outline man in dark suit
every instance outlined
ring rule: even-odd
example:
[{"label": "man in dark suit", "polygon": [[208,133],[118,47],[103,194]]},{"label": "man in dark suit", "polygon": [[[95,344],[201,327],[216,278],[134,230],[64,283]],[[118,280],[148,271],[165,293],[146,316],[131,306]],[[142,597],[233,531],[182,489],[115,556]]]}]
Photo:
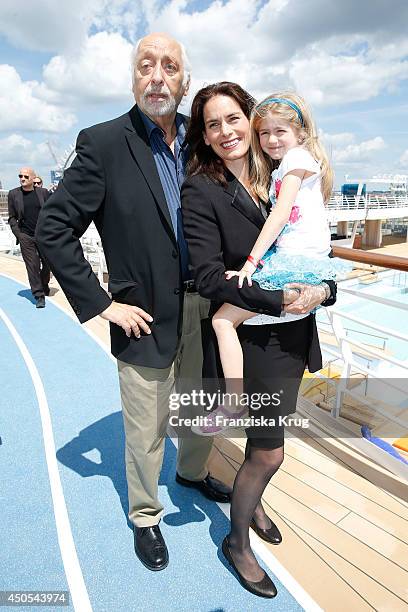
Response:
[{"label": "man in dark suit", "polygon": [[[176,112],[179,104],[188,91],[190,76],[185,51],[179,43],[165,34],[151,34],[138,43],[132,56],[133,88],[136,104],[128,113],[114,120],[83,130],[77,140],[77,157],[41,213],[37,233],[39,243],[81,323],[99,314],[110,322],[112,353],[117,358],[126,438],[126,468],[129,496],[129,517],[134,526],[134,550],[146,567],[153,570],[163,570],[168,562],[168,551],[158,526],[164,508],[158,500],[158,480],[162,463],[166,430],[169,416],[169,396],[177,381],[202,377],[201,321],[208,313],[209,302],[199,296],[190,275],[187,248],[182,229],[179,191],[184,178],[186,151],[183,145],[186,118]],[[230,490],[208,474],[207,463],[213,439],[191,435],[179,440],[176,481],[183,485],[196,488],[215,501],[229,501]],[[109,273],[109,288],[113,299],[103,290],[84,257],[78,240],[93,220],[101,236]]]},{"label": "man in dark suit", "polygon": [[50,269],[47,263],[40,253],[34,236],[38,220],[40,209],[49,196],[47,189],[40,187],[34,188],[34,181],[36,174],[31,167],[24,167],[19,171],[20,187],[10,190],[8,196],[9,224],[20,246],[22,256],[25,264],[32,293],[36,301],[36,308],[45,308],[45,296],[49,294]]}]

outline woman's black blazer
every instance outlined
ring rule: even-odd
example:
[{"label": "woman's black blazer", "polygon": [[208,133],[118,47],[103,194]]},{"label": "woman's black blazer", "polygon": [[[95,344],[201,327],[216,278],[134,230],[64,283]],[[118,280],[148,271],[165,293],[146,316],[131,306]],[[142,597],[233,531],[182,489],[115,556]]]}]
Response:
[{"label": "woman's black blazer", "polygon": [[[238,288],[236,278],[229,281],[225,279],[225,269],[241,269],[255,242],[265,221],[261,212],[240,182],[231,173],[227,172],[225,186],[216,183],[203,174],[190,177],[184,182],[181,193],[184,230],[188,245],[193,274],[200,294],[212,301],[212,313],[224,302],[230,303],[250,311],[270,315],[279,316],[282,308],[282,290],[268,291],[261,289],[255,281],[251,288],[245,284],[242,290]],[[315,318],[312,314],[311,322],[310,346],[308,364],[311,371],[321,368],[321,356]],[[336,284],[328,280],[333,294],[323,305],[332,305],[336,298]]]}]

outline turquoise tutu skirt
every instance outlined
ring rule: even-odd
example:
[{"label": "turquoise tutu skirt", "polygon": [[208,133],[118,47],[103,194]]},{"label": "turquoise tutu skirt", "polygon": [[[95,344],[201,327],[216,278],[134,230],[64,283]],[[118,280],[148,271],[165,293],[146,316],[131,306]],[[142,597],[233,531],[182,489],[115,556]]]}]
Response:
[{"label": "turquoise tutu skirt", "polygon": [[287,283],[301,283],[313,285],[317,285],[324,280],[335,280],[351,271],[353,267],[351,263],[337,258],[313,258],[301,255],[289,255],[281,254],[276,248],[272,248],[266,254],[263,259],[264,265],[262,269],[255,272],[252,278],[255,281],[264,289],[269,290],[282,289]]}]

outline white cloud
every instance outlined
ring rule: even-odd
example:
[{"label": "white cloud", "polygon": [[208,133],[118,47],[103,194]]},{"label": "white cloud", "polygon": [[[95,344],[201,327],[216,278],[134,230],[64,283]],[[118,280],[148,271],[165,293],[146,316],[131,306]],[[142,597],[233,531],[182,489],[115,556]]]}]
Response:
[{"label": "white cloud", "polygon": [[92,23],[94,13],[101,4],[101,0],[71,0],[67,2],[54,2],[47,0],[2,0],[0,7],[0,31],[15,47],[39,51],[54,51],[73,47],[80,45]]},{"label": "white cloud", "polygon": [[0,68],[0,130],[7,131],[15,130],[28,131],[40,131],[57,132],[64,131],[72,127],[76,120],[75,116],[65,108],[60,108],[37,96],[39,85],[37,81],[22,81],[14,67],[4,64]]},{"label": "white cloud", "polygon": [[319,137],[322,138],[326,146],[334,147],[332,148],[336,149],[354,143],[355,135],[352,133],[347,132],[335,134],[331,134],[325,133],[319,129]]},{"label": "white cloud", "polygon": [[18,48],[47,52],[53,52],[58,54],[71,53],[85,44],[89,31],[93,27],[99,30],[105,30],[122,33],[134,39],[141,20],[143,16],[138,0],[71,0],[67,2],[60,2],[44,0],[2,0],[0,4],[0,33],[13,45]]},{"label": "white cloud", "polygon": [[402,166],[405,166],[406,171],[408,172],[408,149],[406,149],[401,156],[399,161]]},{"label": "white cloud", "polygon": [[30,151],[31,146],[32,142],[20,134],[13,133],[7,137],[0,140],[0,152],[5,152],[2,154],[6,154],[6,158],[8,162],[12,164],[17,163],[21,163],[21,157],[23,154],[24,158]]},{"label": "white cloud", "polygon": [[344,149],[333,149],[332,155],[334,163],[339,164],[350,164],[354,162],[365,162],[370,160],[373,154],[384,149],[386,144],[383,138],[379,136],[375,137],[375,138],[355,144],[348,144]]},{"label": "white cloud", "polygon": [[[31,129],[58,131],[71,128],[75,119],[68,107],[83,111],[91,103],[107,104],[108,112],[110,102],[132,105],[129,53],[135,39],[150,31],[167,31],[184,43],[192,61],[193,77],[190,99],[202,85],[223,79],[237,81],[258,98],[282,88],[298,89],[312,106],[321,105],[319,116],[324,118],[324,107],[337,104],[338,134],[322,134],[339,172],[348,167],[367,173],[391,171],[399,155],[390,146],[384,155],[386,131],[394,119],[389,113],[372,115],[370,99],[406,88],[408,76],[408,43],[405,30],[408,19],[408,2],[401,0],[357,3],[353,0],[312,0],[302,3],[298,0],[214,0],[204,3],[188,0],[76,0],[58,3],[47,0],[2,0],[0,7],[0,31],[15,47],[45,51],[54,55],[42,56],[32,54],[33,65],[44,62],[43,78],[36,81],[23,81],[13,67],[0,65],[0,130],[20,130],[24,138]],[[364,101],[363,137],[348,131],[356,128],[353,102]],[[392,141],[402,152],[406,146],[401,134],[400,140]],[[399,162],[406,168],[408,154],[405,150]],[[394,102],[390,97],[384,107],[392,107]],[[30,56],[24,69],[30,68]],[[84,120],[90,124],[89,113]]]},{"label": "white cloud", "polygon": [[23,166],[33,167],[34,169],[44,180],[46,186],[49,181],[49,171],[55,167],[46,142],[36,143],[17,133],[13,133],[8,136],[0,140],[0,162],[1,174],[0,178],[4,188],[10,189],[18,185],[18,170]]},{"label": "white cloud", "polygon": [[338,188],[345,179],[344,174],[356,174],[369,177],[376,173],[388,171],[392,172],[393,168],[385,158],[383,151],[387,148],[387,144],[381,136],[377,136],[371,139],[365,140],[359,142],[356,134],[348,132],[333,134],[328,134],[319,129],[319,135],[326,148],[335,172],[335,182]]},{"label": "white cloud", "polygon": [[22,0],[3,0],[0,10],[0,29],[16,46],[55,51],[54,55],[44,67],[44,84],[38,84],[38,97],[52,103],[68,98],[74,101],[103,102],[110,100],[132,100],[130,92],[129,55],[131,44],[144,31],[168,31],[185,44],[193,64],[193,84],[191,95],[205,83],[226,79],[238,81],[257,97],[287,87],[296,89],[314,105],[347,104],[372,98],[383,92],[394,90],[408,77],[408,62],[404,59],[408,52],[404,25],[408,17],[408,4],[403,0],[394,0],[392,12],[386,0],[357,4],[352,0],[345,0],[341,3],[324,0],[309,0],[306,4],[295,0],[270,0],[266,2],[239,0],[214,0],[202,10],[194,8],[189,0],[94,0],[51,3],[47,0],[38,0],[28,3]]},{"label": "white cloud", "polygon": [[[168,31],[171,23],[171,35],[184,43],[193,62],[193,69],[197,77],[207,78],[216,72],[219,81],[226,69],[241,64],[252,50],[251,44],[252,40],[250,24],[256,17],[256,2],[248,2],[244,0],[232,0],[224,3],[219,0],[212,2],[205,11],[189,13],[184,10],[188,4],[186,0],[173,0],[164,4],[159,10],[155,4],[145,0],[143,4],[150,31]],[[246,34],[245,45],[242,45],[244,32]]]},{"label": "white cloud", "polygon": [[329,55],[323,51],[319,51],[316,44],[310,53],[301,55],[292,62],[289,73],[296,89],[312,104],[325,105],[350,103],[357,101],[367,100],[376,96],[381,92],[396,86],[403,80],[408,79],[408,61],[368,61],[364,55],[348,56],[341,56]]},{"label": "white cloud", "polygon": [[395,88],[408,77],[408,62],[404,61],[407,50],[404,21],[408,14],[408,4],[400,0],[395,1],[391,12],[387,1],[380,0],[373,5],[357,5],[351,0],[345,0],[341,3],[316,0],[301,3],[296,0],[271,0],[263,4],[244,0],[214,1],[203,11],[191,13],[187,0],[172,0],[163,4],[144,0],[143,5],[149,30],[167,30],[172,23],[172,34],[184,43],[192,59],[193,76],[198,84],[224,79],[236,80],[258,97],[288,87],[297,89],[313,104],[343,104],[372,98],[385,91]]},{"label": "white cloud", "polygon": [[138,37],[138,29],[141,25],[143,17],[143,13],[140,6],[140,2],[133,0],[130,3],[129,0],[100,0],[100,4],[99,11],[94,15],[93,22],[94,26],[99,30],[104,30],[118,32],[126,36],[133,41]]},{"label": "white cloud", "polygon": [[131,85],[130,56],[132,45],[117,33],[100,32],[85,39],[84,45],[73,54],[54,56],[43,70],[44,80],[47,88],[57,92],[63,97],[74,98],[80,98],[88,102],[104,102],[108,100],[131,99]]}]

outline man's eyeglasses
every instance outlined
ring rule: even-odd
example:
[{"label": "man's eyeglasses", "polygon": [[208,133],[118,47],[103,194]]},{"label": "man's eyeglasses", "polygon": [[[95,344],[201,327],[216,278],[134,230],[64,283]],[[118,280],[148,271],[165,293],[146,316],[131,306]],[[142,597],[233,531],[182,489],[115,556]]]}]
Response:
[{"label": "man's eyeglasses", "polygon": [[20,179],[23,178],[27,180],[29,179],[29,175],[27,175],[19,174],[18,176]]}]

